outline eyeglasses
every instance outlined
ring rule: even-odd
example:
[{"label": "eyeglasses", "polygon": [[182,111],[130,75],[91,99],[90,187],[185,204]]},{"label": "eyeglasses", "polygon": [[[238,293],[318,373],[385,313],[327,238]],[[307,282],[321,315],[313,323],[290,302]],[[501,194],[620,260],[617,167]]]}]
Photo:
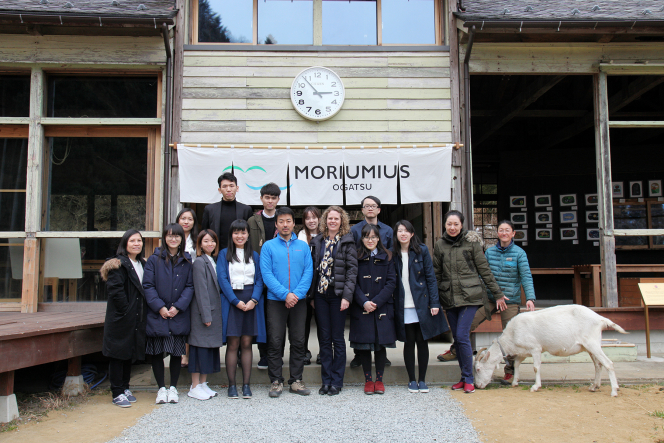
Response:
[{"label": "eyeglasses", "polygon": [[378,205],[374,205],[376,204],[372,205],[366,205],[362,207],[365,209],[373,210],[378,208]]},{"label": "eyeglasses", "polygon": [[364,239],[371,241],[376,241],[380,238],[379,237],[373,236],[369,237],[364,237]]}]

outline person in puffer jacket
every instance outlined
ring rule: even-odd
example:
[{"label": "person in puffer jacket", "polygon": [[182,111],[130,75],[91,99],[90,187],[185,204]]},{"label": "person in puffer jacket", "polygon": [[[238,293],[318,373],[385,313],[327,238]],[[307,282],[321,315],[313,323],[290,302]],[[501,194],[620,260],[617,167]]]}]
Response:
[{"label": "person in puffer jacket", "polygon": [[[500,312],[503,331],[510,320],[520,313],[521,286],[523,286],[527,301],[526,306],[529,311],[535,311],[535,295],[533,281],[526,253],[523,249],[515,244],[513,239],[515,234],[514,226],[511,221],[506,220],[499,222],[498,229],[499,242],[485,251],[486,257],[494,277],[503,293],[507,308]],[[500,383],[507,385],[512,383],[514,369],[513,365],[514,359],[507,357],[505,369],[505,377]],[[483,312],[478,311],[471,326],[471,331],[475,330],[486,318]],[[494,297],[490,290],[486,290],[492,314],[498,311]]]}]

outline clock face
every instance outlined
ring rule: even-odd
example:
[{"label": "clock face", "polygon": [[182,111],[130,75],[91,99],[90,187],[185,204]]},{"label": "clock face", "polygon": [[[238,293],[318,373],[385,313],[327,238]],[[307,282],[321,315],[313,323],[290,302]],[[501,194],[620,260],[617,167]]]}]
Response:
[{"label": "clock face", "polygon": [[297,75],[294,80],[291,87],[291,100],[294,107],[297,112],[304,117],[311,120],[320,121],[328,119],[334,116],[341,109],[345,96],[345,90],[342,82],[338,75],[328,68],[320,67],[312,67],[306,69]]}]

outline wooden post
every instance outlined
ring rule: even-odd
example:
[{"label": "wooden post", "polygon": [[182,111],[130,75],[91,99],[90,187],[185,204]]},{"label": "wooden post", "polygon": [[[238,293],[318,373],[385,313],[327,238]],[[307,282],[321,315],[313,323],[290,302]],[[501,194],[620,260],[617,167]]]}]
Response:
[{"label": "wooden post", "polygon": [[67,376],[78,376],[82,374],[81,369],[81,356],[76,356],[78,357],[69,358],[68,361],[68,365]]},{"label": "wooden post", "polygon": [[433,205],[429,202],[422,204],[423,216],[423,226],[424,242],[427,247],[430,251],[433,251],[433,234],[432,211],[431,211]]},{"label": "wooden post", "polygon": [[617,279],[613,214],[610,141],[609,130],[609,115],[607,89],[607,72],[600,72],[593,75],[595,126],[596,158],[598,199],[599,203],[598,207],[600,219],[600,238],[602,302],[603,307],[618,307]]},{"label": "wooden post", "polygon": [[[443,207],[441,202],[433,202],[433,245],[440,238],[442,237],[444,231],[443,222],[443,216],[442,209]],[[429,251],[433,254],[433,250]]]},{"label": "wooden post", "polygon": [[[176,0],[176,8],[179,11],[176,19],[173,54],[173,97],[172,126],[171,130],[173,143],[181,141],[181,137],[183,78],[183,48],[185,40],[186,30],[185,23],[186,9],[185,0]],[[161,109],[162,103],[158,103]]]},{"label": "wooden post", "polygon": [[322,0],[313,0],[313,46],[321,46],[323,43],[322,18]]},{"label": "wooden post", "polygon": [[42,69],[34,66],[31,73],[30,100],[30,117],[28,143],[26,208],[25,230],[27,237],[24,243],[24,257],[22,291],[21,311],[25,313],[37,312],[39,289],[40,240],[36,238],[34,233],[41,229],[42,202],[42,183],[43,161],[44,131],[41,121],[44,112],[45,76]]},{"label": "wooden post", "polygon": [[647,354],[647,358],[650,359],[651,358],[650,339],[650,333],[649,318],[648,305],[644,304],[645,324],[646,342]]},{"label": "wooden post", "polygon": [[0,373],[0,396],[8,396],[13,394],[14,380],[14,371],[9,371],[7,372]]},{"label": "wooden post", "polygon": [[[460,116],[460,97],[461,93],[460,89],[458,31],[456,24],[456,19],[452,13],[456,12],[457,5],[457,1],[447,1],[447,10],[442,12],[445,15],[447,26],[446,26],[447,38],[450,49],[450,86],[451,108],[452,143],[461,143],[460,127],[461,123]],[[453,151],[452,162],[452,176],[453,180],[452,197],[449,209],[463,211],[462,201],[463,195],[462,165],[463,151],[460,149]]]}]

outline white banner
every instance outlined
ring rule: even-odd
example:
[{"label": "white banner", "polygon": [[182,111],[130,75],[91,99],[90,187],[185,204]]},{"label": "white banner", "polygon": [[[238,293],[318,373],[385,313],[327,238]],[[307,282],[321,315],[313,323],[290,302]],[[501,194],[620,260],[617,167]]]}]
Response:
[{"label": "white banner", "polygon": [[345,150],[344,162],[345,166],[345,186],[346,204],[352,205],[360,204],[361,200],[369,194],[380,199],[382,204],[397,204],[397,200],[398,154],[397,149],[372,149],[359,149]]},{"label": "white banner", "polygon": [[233,173],[237,177],[239,190],[237,197],[238,201],[250,205],[262,205],[260,198],[260,189],[266,184],[272,182],[278,185],[282,192],[280,203],[284,206],[287,201],[286,197],[288,162],[289,164],[288,149],[251,149],[242,148],[233,150]]},{"label": "white banner", "polygon": [[401,204],[407,204],[411,203],[451,201],[451,171],[452,147],[436,147],[434,148],[404,148],[398,149],[399,155],[400,184]]},{"label": "white banner", "polygon": [[338,149],[298,149],[289,151],[290,204],[294,206],[303,205],[343,205],[343,174],[344,150]]},{"label": "white banner", "polygon": [[214,203],[221,200],[221,196],[218,191],[218,177],[226,171],[231,171],[233,163],[233,150],[225,148],[214,148],[190,147],[179,144],[177,148],[178,153],[180,192],[180,202],[187,203]]}]

